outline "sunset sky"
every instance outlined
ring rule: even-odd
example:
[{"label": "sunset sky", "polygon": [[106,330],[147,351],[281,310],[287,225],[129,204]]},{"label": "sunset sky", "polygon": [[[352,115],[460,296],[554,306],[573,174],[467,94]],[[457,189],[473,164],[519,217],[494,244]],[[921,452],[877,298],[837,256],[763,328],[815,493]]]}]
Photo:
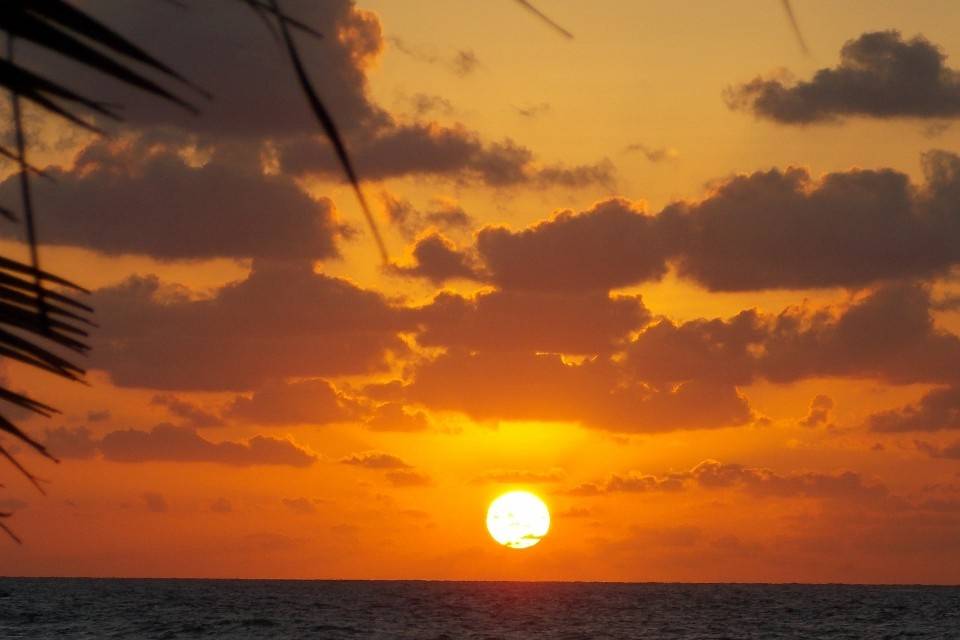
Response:
[{"label": "sunset sky", "polygon": [[[174,88],[202,110],[199,117],[38,53],[27,60],[122,108],[125,119],[99,138],[37,111],[27,112],[31,159],[56,178],[35,183],[43,266],[91,288],[96,322],[86,387],[0,360],[0,377],[64,411],[52,419],[10,413],[62,460],[56,465],[4,439],[45,483],[46,497],[5,465],[0,503],[24,545],[0,540],[0,573],[7,575],[960,583],[960,25],[955,0],[797,0],[792,4],[809,53],[804,53],[780,1],[539,0],[538,7],[575,35],[568,40],[513,0],[287,0],[285,9],[325,35],[319,40],[297,34],[312,79],[341,127],[390,254],[384,265],[356,199],[301,94],[283,51],[249,9],[232,2],[175,3],[86,0],[80,4],[216,96],[211,102],[181,84]],[[547,538],[528,550],[497,546],[483,524],[490,500],[513,488],[533,491],[549,505],[553,522]],[[24,256],[20,227],[3,224],[0,253]],[[0,204],[18,202],[18,178],[3,164]]]}]

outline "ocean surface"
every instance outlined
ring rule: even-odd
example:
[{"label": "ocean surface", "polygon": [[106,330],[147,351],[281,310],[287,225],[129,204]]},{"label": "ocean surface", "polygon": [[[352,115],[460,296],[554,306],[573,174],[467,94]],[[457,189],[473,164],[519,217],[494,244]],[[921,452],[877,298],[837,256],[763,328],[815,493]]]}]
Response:
[{"label": "ocean surface", "polygon": [[894,638],[960,639],[960,588],[915,586],[689,585],[679,584],[303,581],[25,579],[0,579],[0,638],[411,638],[444,639],[540,638],[587,639],[613,638],[660,639],[811,638],[868,640]]}]

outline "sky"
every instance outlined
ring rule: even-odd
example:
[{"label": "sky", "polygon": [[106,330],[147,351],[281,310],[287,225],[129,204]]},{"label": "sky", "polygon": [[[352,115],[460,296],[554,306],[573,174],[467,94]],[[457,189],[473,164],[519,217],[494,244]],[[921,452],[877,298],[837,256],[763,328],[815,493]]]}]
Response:
[{"label": "sky", "polygon": [[[97,137],[38,112],[27,112],[31,159],[56,179],[35,182],[43,266],[91,288],[96,322],[85,387],[0,360],[2,379],[62,409],[53,419],[10,414],[61,459],[58,465],[4,440],[44,483],[43,496],[10,467],[3,472],[0,506],[24,545],[0,542],[0,571],[8,575],[194,577],[949,583],[960,583],[960,125],[960,36],[952,1],[795,1],[792,6],[809,52],[804,52],[779,1],[706,3],[539,0],[538,7],[575,36],[568,40],[513,1],[288,1],[286,9],[324,34],[320,40],[298,35],[308,71],[343,133],[389,253],[385,264],[332,151],[313,120],[282,51],[250,11],[230,1],[190,4],[88,1],[83,6],[216,96],[210,101],[177,84],[202,112],[197,117],[34,51],[29,62],[123,108],[124,120]],[[492,499],[515,488],[535,492],[551,508],[552,528],[542,542],[524,551],[497,546],[483,524]],[[20,230],[0,227],[3,255],[25,255]],[[0,203],[17,202],[17,177],[7,165],[0,174]]]}]

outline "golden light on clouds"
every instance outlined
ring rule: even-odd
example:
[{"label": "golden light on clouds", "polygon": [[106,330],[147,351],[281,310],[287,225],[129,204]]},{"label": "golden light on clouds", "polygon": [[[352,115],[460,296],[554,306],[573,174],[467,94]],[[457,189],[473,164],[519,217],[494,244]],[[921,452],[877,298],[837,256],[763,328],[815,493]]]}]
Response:
[{"label": "golden light on clouds", "polygon": [[490,534],[499,544],[515,549],[524,549],[537,545],[550,529],[550,513],[545,503],[538,496],[526,491],[511,491],[500,496],[491,503],[487,513],[487,527]]}]

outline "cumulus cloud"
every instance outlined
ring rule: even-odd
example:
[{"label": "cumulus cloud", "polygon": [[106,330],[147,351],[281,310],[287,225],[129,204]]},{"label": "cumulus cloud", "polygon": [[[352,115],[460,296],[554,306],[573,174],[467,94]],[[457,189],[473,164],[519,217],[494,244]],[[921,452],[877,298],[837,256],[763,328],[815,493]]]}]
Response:
[{"label": "cumulus cloud", "polygon": [[960,338],[935,326],[931,312],[930,292],[926,287],[912,284],[894,284],[880,289],[842,309],[790,307],[775,316],[747,310],[728,320],[698,319],[679,324],[663,320],[647,328],[627,347],[624,365],[640,379],[663,385],[694,379],[708,379],[741,385],[760,379],[783,383],[816,376],[868,377],[895,383],[934,382],[955,379],[958,373],[954,364],[960,356]]},{"label": "cumulus cloud", "polygon": [[622,296],[612,297],[605,293],[586,293],[493,291],[479,294],[472,299],[445,292],[436,296],[432,303],[420,309],[417,318],[421,328],[417,339],[423,345],[492,352],[517,350],[574,354],[612,353],[623,342],[629,333],[642,327],[651,317],[639,296]]},{"label": "cumulus cloud", "polygon": [[[273,465],[304,467],[312,465],[317,459],[316,455],[288,440],[261,436],[255,436],[245,443],[226,441],[214,442],[201,437],[193,429],[166,424],[160,424],[148,431],[130,429],[114,431],[92,442],[105,460],[128,463],[151,462],[196,462],[215,463],[234,466]],[[89,433],[78,435],[89,438]]]},{"label": "cumulus cloud", "polygon": [[396,228],[407,238],[411,239],[431,228],[442,231],[454,231],[467,229],[474,224],[473,218],[453,199],[442,197],[432,198],[428,209],[422,211],[418,209],[408,200],[398,198],[384,191],[381,196],[389,221]]},{"label": "cumulus cloud", "polygon": [[65,426],[45,430],[44,444],[54,456],[64,459],[91,459],[97,454],[98,441],[87,427],[69,428]]},{"label": "cumulus cloud", "polygon": [[360,288],[347,281],[315,273],[309,263],[257,263],[247,279],[221,287],[210,298],[194,299],[183,289],[163,286],[156,277],[133,277],[118,285],[98,290],[92,298],[104,325],[94,335],[93,367],[106,370],[117,385],[160,389],[245,390],[261,387],[266,381],[288,377],[313,377],[365,373],[383,368],[388,351],[401,352],[405,349],[396,332],[410,326],[405,311],[392,305],[380,294]]},{"label": "cumulus cloud", "polygon": [[420,411],[407,411],[401,402],[386,402],[375,409],[373,414],[365,423],[367,427],[373,431],[388,432],[417,432],[424,431],[429,428],[429,422],[425,414]]},{"label": "cumulus cloud", "polygon": [[960,429],[960,385],[952,385],[932,390],[924,395],[918,402],[895,409],[874,413],[867,418],[866,424],[872,431],[889,433],[913,431],[932,431]]},{"label": "cumulus cloud", "polygon": [[356,402],[337,391],[328,381],[318,379],[293,382],[284,382],[272,381],[248,396],[238,396],[225,412],[226,416],[240,421],[267,425],[278,424],[324,424],[348,420],[358,415]]},{"label": "cumulus cloud", "polygon": [[412,248],[412,261],[408,264],[394,264],[389,267],[392,272],[403,276],[423,278],[438,286],[449,280],[463,279],[468,280],[476,280],[480,278],[473,260],[470,256],[460,251],[449,239],[438,233],[432,233],[419,239]]},{"label": "cumulus cloud", "polygon": [[693,380],[669,389],[656,389],[635,381],[621,379],[613,365],[605,360],[591,359],[579,364],[567,364],[560,356],[519,352],[496,353],[451,351],[417,368],[413,382],[405,392],[410,399],[436,409],[459,411],[479,420],[534,420],[581,423],[585,426],[623,432],[659,432],[680,429],[717,428],[747,423],[753,416],[748,403],[732,385]]},{"label": "cumulus cloud", "polygon": [[223,420],[218,416],[203,409],[188,401],[171,394],[157,394],[151,400],[151,404],[165,407],[170,414],[182,420],[181,425],[196,428],[215,427],[223,425]]},{"label": "cumulus cloud", "polygon": [[857,287],[899,278],[929,278],[945,273],[960,262],[960,223],[956,204],[960,195],[960,155],[935,150],[922,156],[926,184],[914,185],[906,174],[891,169],[838,171],[815,179],[805,169],[769,170],[723,180],[701,201],[676,201],[657,213],[648,213],[639,205],[619,198],[601,202],[582,212],[560,211],[549,219],[518,231],[495,225],[478,231],[475,249],[490,282],[505,290],[608,290],[661,278],[674,263],[679,274],[715,292],[848,286]]},{"label": "cumulus cloud", "polygon": [[433,485],[433,481],[427,474],[412,470],[398,470],[385,473],[385,477],[390,484],[396,487],[424,487]]},{"label": "cumulus cloud", "polygon": [[636,205],[620,198],[599,203],[589,210],[578,214],[568,210],[559,212],[550,219],[516,232],[497,226],[484,228],[477,234],[476,247],[490,274],[491,281],[503,289],[532,290],[605,290],[662,277],[667,271],[666,261],[673,251],[663,244],[661,236],[655,229],[657,221]]},{"label": "cumulus cloud", "polygon": [[[949,445],[942,447],[922,441],[915,441],[915,447],[924,453],[933,458],[960,460],[960,440]],[[960,506],[960,503],[954,503],[953,506],[954,509]]]},{"label": "cumulus cloud", "polygon": [[731,107],[750,110],[758,116],[787,124],[804,124],[834,120],[848,116],[883,118],[900,117],[937,118],[960,116],[960,73],[946,65],[946,56],[938,47],[921,36],[905,41],[897,30],[866,33],[845,43],[840,53],[840,62],[836,67],[820,69],[810,80],[795,82],[780,78],[766,79],[760,78],[728,90],[727,99]]},{"label": "cumulus cloud", "polygon": [[148,511],[155,513],[163,513],[168,511],[168,504],[164,496],[156,492],[146,492],[142,494],[142,498]]},{"label": "cumulus cloud", "polygon": [[315,505],[309,499],[302,497],[297,498],[282,498],[282,504],[295,513],[306,514],[311,514],[316,513],[317,510]]},{"label": "cumulus cloud", "polygon": [[[142,6],[108,0],[90,0],[84,8],[216,97],[208,102],[180,85],[174,88],[197,105],[203,113],[199,118],[149,96],[135,94],[82,67],[69,67],[70,86],[77,87],[109,104],[123,104],[125,120],[134,127],[157,127],[172,126],[210,136],[242,138],[293,136],[317,132],[316,121],[301,93],[294,73],[268,28],[243,3],[219,2],[192,4],[188,21],[175,3],[148,3]],[[283,8],[324,35],[323,39],[297,35],[305,65],[320,94],[340,126],[346,130],[378,123],[384,115],[368,98],[366,72],[385,45],[380,24],[375,14],[357,8],[352,0],[332,0],[319,3],[309,0],[290,0]],[[48,70],[56,65],[61,78],[64,73],[62,60],[37,53],[35,63]]]},{"label": "cumulus cloud", "polygon": [[[351,153],[358,171],[367,179],[378,180],[407,175],[432,175],[446,177],[458,182],[473,182],[495,187],[506,187],[527,184],[544,187],[559,186],[571,188],[611,183],[615,168],[608,162],[575,166],[552,165],[542,166],[536,163],[533,152],[509,139],[499,142],[485,143],[478,134],[461,125],[445,126],[433,122],[393,123],[394,124],[355,138],[351,146]],[[279,146],[280,165],[283,171],[295,175],[320,174],[341,178],[341,170],[335,155],[326,143],[318,139],[305,137],[285,142]]]},{"label": "cumulus cloud", "polygon": [[806,416],[800,420],[800,425],[806,427],[811,428],[827,424],[830,417],[830,413],[834,406],[833,400],[828,396],[820,394],[813,398]]},{"label": "cumulus cloud", "polygon": [[340,463],[353,466],[357,466],[369,469],[381,470],[388,469],[410,469],[411,466],[398,457],[387,453],[375,451],[369,451],[367,452],[355,453],[340,459]]},{"label": "cumulus cloud", "polygon": [[705,489],[717,489],[734,488],[757,496],[774,497],[804,497],[847,500],[882,499],[889,495],[885,486],[867,481],[859,474],[848,471],[836,473],[804,472],[778,473],[769,469],[722,462],[714,460],[705,460],[687,471],[675,472],[660,476],[632,472],[624,475],[613,474],[604,483],[586,483],[567,492],[583,496],[622,492],[678,491],[687,489],[693,486]]},{"label": "cumulus cloud", "polygon": [[[338,256],[337,239],[345,232],[329,199],[314,200],[305,194],[289,177],[263,175],[256,157],[247,162],[229,161],[216,154],[202,166],[193,166],[173,147],[150,148],[143,140],[111,142],[97,141],[84,151],[72,169],[48,169],[53,181],[36,181],[35,196],[43,202],[45,225],[44,242],[56,245],[81,247],[112,255],[141,254],[164,260],[214,258],[272,258],[321,260]],[[19,188],[15,175],[0,183],[0,200],[12,201]],[[19,231],[13,226],[4,224],[0,229],[7,237]]]}]

